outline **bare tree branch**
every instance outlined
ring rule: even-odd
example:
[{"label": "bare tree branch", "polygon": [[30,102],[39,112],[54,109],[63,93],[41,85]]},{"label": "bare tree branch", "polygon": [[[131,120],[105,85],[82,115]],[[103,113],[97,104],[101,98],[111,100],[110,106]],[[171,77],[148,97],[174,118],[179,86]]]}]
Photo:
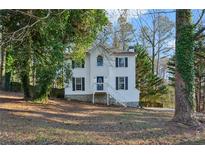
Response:
[{"label": "bare tree branch", "polygon": [[200,34],[202,35],[199,35],[193,39],[197,40],[196,41],[202,38],[205,38],[205,34]]},{"label": "bare tree branch", "polygon": [[176,10],[172,10],[170,11],[160,11],[152,12],[141,14],[142,15],[150,15],[158,13],[161,14],[174,13],[176,12]]},{"label": "bare tree branch", "polygon": [[34,15],[26,12],[25,11],[17,10],[11,10],[11,11],[20,13],[27,16],[37,19],[40,19],[40,17]]},{"label": "bare tree branch", "polygon": [[201,14],[199,18],[195,24],[194,23],[194,27],[195,27],[199,24],[203,17],[205,12],[205,9],[203,9]]},{"label": "bare tree branch", "polygon": [[203,27],[197,31],[194,35],[193,38],[196,39],[205,31],[205,27]]},{"label": "bare tree branch", "polygon": [[48,10],[48,12],[46,16],[39,18],[41,17],[37,18],[39,19],[37,20],[31,24],[28,23],[27,25],[13,32],[9,33],[8,34],[4,33],[4,38],[8,38],[9,39],[2,42],[1,40],[0,45],[3,45],[8,43],[12,41],[23,41],[23,38],[25,38],[27,31],[28,30],[34,26],[38,23],[42,21],[43,20],[47,19],[50,15],[51,14],[51,10]]}]

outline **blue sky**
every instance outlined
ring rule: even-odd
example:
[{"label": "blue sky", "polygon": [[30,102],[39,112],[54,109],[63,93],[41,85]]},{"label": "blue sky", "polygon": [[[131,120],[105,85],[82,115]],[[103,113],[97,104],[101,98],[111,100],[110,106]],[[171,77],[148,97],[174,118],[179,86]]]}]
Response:
[{"label": "blue sky", "polygon": [[[135,43],[138,42],[139,38],[139,32],[141,25],[140,26],[139,21],[143,19],[144,23],[141,24],[143,25],[146,21],[146,25],[151,25],[152,20],[150,15],[148,15],[148,13],[153,10],[129,10],[128,13],[128,22],[130,22],[133,26],[134,31],[135,29],[134,42],[133,44],[137,44]],[[119,16],[120,15],[119,10],[108,10],[108,13],[110,21],[114,24],[112,25],[116,25],[117,21],[117,20]],[[172,21],[175,23],[175,12],[171,12],[173,13],[164,13],[160,15],[162,15],[166,16]],[[169,42],[169,46],[175,46],[175,44],[174,35],[173,37]],[[175,10],[159,10],[162,11],[169,12]]]},{"label": "blue sky", "polygon": [[[142,16],[146,16],[142,14],[146,14],[151,10],[137,9],[138,10],[129,9],[128,13],[129,11],[129,13],[128,17],[130,21],[134,18],[137,18],[138,14],[137,13],[141,14]],[[109,19],[111,21],[114,23],[118,20],[117,19],[119,16],[120,15],[119,10],[107,10]],[[171,9],[165,9],[161,10],[163,9],[157,11],[162,11],[167,12],[167,13],[162,13],[162,15],[168,16],[171,20],[175,22],[175,12],[169,13],[168,12],[175,11]],[[201,12],[201,10],[192,9],[194,10],[192,10],[193,14],[193,21],[196,21]],[[203,21],[205,21],[205,18],[203,18]],[[148,18],[147,18],[148,20],[150,19]],[[145,15],[148,16],[150,15]]]},{"label": "blue sky", "polygon": [[[140,27],[139,22],[140,19],[143,19],[146,23],[151,25],[152,20],[150,15],[148,13],[152,12],[152,10],[134,10],[130,9],[128,12],[128,20],[133,26],[136,31],[138,31]],[[117,20],[120,14],[119,11],[121,10],[107,10],[109,19],[113,24],[114,26],[117,22]],[[176,15],[175,10],[167,9],[163,10],[156,10],[162,12],[167,12],[165,13],[161,13],[161,15],[166,16],[172,21],[175,23],[176,18],[175,17]],[[201,13],[201,10],[192,10],[193,14],[193,23],[195,23],[198,19]],[[175,36],[173,36],[169,43],[170,46],[175,46]],[[203,20],[205,24],[205,17],[201,20]],[[135,39],[137,40],[138,38],[136,35]],[[174,29],[173,28],[175,34],[175,27]]]}]

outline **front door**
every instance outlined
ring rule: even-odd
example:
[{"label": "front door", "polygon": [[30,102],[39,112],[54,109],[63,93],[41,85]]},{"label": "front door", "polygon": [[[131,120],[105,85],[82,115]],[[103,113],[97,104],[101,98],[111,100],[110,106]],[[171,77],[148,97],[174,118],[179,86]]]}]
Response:
[{"label": "front door", "polygon": [[102,76],[98,76],[97,79],[97,89],[98,91],[102,91],[103,89],[104,77]]}]

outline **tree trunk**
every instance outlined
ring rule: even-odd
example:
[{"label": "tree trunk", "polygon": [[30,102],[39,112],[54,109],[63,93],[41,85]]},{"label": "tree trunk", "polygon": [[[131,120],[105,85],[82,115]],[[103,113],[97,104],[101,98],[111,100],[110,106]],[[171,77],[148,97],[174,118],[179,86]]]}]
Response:
[{"label": "tree trunk", "polygon": [[152,62],[152,74],[155,74],[155,46],[156,44],[155,43],[156,39],[155,41],[156,37],[156,22],[154,19],[152,25],[153,23],[153,30],[152,43],[152,60],[151,58]]},{"label": "tree trunk", "polygon": [[[202,112],[205,112],[205,77],[203,75],[202,80],[202,103],[203,101],[202,108]],[[205,74],[204,73],[204,75],[205,75]]]},{"label": "tree trunk", "polygon": [[29,99],[31,98],[30,85],[30,74],[31,66],[30,68],[31,60],[31,51],[30,47],[29,47],[25,46],[27,47],[22,47],[22,51],[19,51],[19,53],[17,53],[25,56],[20,60],[19,61],[21,69],[20,74],[20,75],[22,86],[24,93],[24,99]]},{"label": "tree trunk", "polygon": [[199,101],[198,112],[201,112],[201,108],[202,104],[201,106],[202,102],[202,88],[201,84],[202,80],[201,82],[201,75],[199,78],[199,84],[198,82],[199,86]]},{"label": "tree trunk", "polygon": [[11,72],[7,72],[6,71],[5,76],[4,89],[7,91],[11,90]]},{"label": "tree trunk", "polygon": [[[199,99],[198,93],[199,87],[198,89],[198,84],[196,84],[195,89],[195,98],[196,106],[196,110],[198,113],[198,109]],[[198,81],[195,82],[198,83]],[[198,79],[197,78],[197,80],[198,80]]]},{"label": "tree trunk", "polygon": [[3,60],[2,55],[2,53],[3,55],[2,50],[0,45],[0,85],[2,81],[2,70]]},{"label": "tree trunk", "polygon": [[155,58],[156,57],[152,56],[152,74],[155,74]]},{"label": "tree trunk", "polygon": [[[158,33],[158,37],[157,50],[157,58],[156,71],[156,75],[159,75],[160,63],[160,53],[161,39],[161,32],[159,29]],[[158,12],[157,19],[158,25],[160,21],[159,20],[159,14]]]},{"label": "tree trunk", "polygon": [[157,55],[157,59],[156,70],[156,75],[159,75],[159,69],[160,57],[160,53],[158,51]]},{"label": "tree trunk", "polygon": [[6,59],[5,64],[5,72],[4,79],[4,83],[3,87],[4,85],[4,90],[8,91],[11,90],[11,76],[12,74],[9,68],[8,67],[8,62],[9,64],[8,57],[10,56],[10,52],[7,51],[5,61]]},{"label": "tree trunk", "polygon": [[204,85],[203,90],[203,109],[202,109],[204,113],[205,109],[205,79],[204,77],[204,82],[203,87]]},{"label": "tree trunk", "polygon": [[5,75],[5,71],[6,57],[6,53],[3,47],[1,49],[1,60],[0,75],[0,83],[3,88],[5,81],[4,83]]},{"label": "tree trunk", "polygon": [[24,98],[26,99],[30,99],[31,98],[30,91],[29,82],[30,84],[29,79],[29,75],[27,74],[22,74],[21,76],[21,80],[24,93]]},{"label": "tree trunk", "polygon": [[197,75],[195,83],[196,83],[195,86],[195,96],[196,108],[196,112],[200,112],[201,110],[202,95],[201,94],[202,87],[201,86],[201,78],[200,74],[197,73]]},{"label": "tree trunk", "polygon": [[198,122],[195,120],[194,115],[194,103],[193,99],[194,93],[194,62],[193,41],[193,29],[191,21],[191,10],[176,10],[176,71],[175,76],[176,80],[175,85],[175,99],[176,103],[175,108],[175,114],[173,120],[173,121],[193,126],[194,125],[198,125]]}]

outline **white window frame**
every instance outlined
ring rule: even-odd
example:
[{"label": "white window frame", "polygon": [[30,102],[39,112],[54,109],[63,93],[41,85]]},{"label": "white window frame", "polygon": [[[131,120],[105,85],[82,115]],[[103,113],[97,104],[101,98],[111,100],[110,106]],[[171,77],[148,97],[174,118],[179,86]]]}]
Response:
[{"label": "white window frame", "polygon": [[[99,55],[98,55],[96,59],[97,59],[97,64],[97,66],[99,66],[99,67],[104,65],[104,60],[103,56]],[[98,62],[98,58],[101,57],[102,59],[102,64],[101,65],[98,65],[99,64]]]},{"label": "white window frame", "polygon": [[[125,67],[125,57],[118,57],[118,67]],[[121,64],[120,61],[120,60],[123,60],[123,65],[119,65]]]},{"label": "white window frame", "polygon": [[[82,80],[83,82],[82,77],[75,77],[75,91],[82,91],[83,89],[83,85]],[[80,85],[82,87],[79,89],[77,89],[77,85]],[[77,79],[80,79],[80,83],[77,84]]]},{"label": "white window frame", "polygon": [[115,60],[115,67],[116,67],[119,68],[117,67],[123,68],[128,67],[128,60],[129,60],[127,56],[119,56],[121,57],[116,57]]},{"label": "white window frame", "polygon": [[[125,90],[125,77],[118,77],[118,90]],[[121,79],[123,79],[122,83],[121,80]],[[120,87],[123,85],[123,88]]]},{"label": "white window frame", "polygon": [[[125,85],[126,87],[125,83],[126,84],[125,82],[125,78],[127,77],[118,77],[118,90],[125,90]],[[123,79],[123,83],[119,80]],[[124,88],[121,88],[121,87],[122,83]]]}]

